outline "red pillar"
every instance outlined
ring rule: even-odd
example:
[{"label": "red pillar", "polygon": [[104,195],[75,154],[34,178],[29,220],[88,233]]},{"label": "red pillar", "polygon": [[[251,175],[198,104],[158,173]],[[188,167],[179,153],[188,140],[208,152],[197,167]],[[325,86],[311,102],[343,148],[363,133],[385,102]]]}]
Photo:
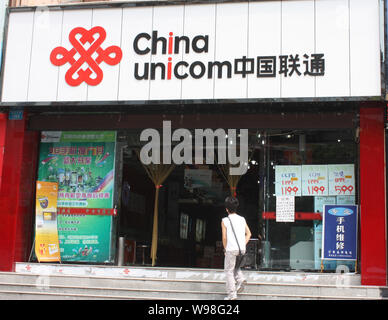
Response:
[{"label": "red pillar", "polygon": [[8,114],[0,113],[0,152],[0,185],[0,271],[12,271],[16,261],[26,261],[30,253],[33,226],[32,225],[34,210],[35,179],[38,144],[38,132],[26,131],[26,114],[22,120],[8,120]]},{"label": "red pillar", "polygon": [[384,117],[383,107],[362,107],[360,110],[360,223],[361,281],[361,285],[378,285],[385,286],[387,282],[386,245],[387,243],[386,234],[386,202],[385,179],[385,140]]}]

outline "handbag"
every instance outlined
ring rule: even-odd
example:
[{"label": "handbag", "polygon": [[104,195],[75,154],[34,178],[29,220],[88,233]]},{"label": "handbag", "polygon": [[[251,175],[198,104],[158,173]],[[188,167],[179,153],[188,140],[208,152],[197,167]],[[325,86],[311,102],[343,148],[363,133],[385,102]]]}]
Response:
[{"label": "handbag", "polygon": [[244,266],[246,262],[246,256],[245,252],[244,255],[241,251],[237,237],[235,233],[233,225],[231,220],[228,215],[228,218],[230,222],[232,229],[234,235],[239,249],[239,255],[237,256],[236,257],[235,267],[234,270],[237,271],[243,267],[245,267]]}]

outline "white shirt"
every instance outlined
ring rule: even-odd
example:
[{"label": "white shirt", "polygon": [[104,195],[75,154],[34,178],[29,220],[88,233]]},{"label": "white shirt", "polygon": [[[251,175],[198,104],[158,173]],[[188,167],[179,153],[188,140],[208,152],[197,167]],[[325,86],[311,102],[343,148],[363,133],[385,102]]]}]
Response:
[{"label": "white shirt", "polygon": [[[227,242],[225,250],[228,251],[238,251],[239,249],[238,244],[237,246],[236,238],[237,237],[241,252],[246,250],[245,235],[245,230],[246,222],[245,218],[235,213],[233,214],[229,214],[229,216],[222,219],[227,231]],[[232,228],[230,224],[231,219],[236,236],[234,234]]]}]

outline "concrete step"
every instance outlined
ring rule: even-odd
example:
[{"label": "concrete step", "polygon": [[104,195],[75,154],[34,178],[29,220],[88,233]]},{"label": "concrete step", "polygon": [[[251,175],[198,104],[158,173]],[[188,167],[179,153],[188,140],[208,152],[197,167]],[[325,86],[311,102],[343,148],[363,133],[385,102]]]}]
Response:
[{"label": "concrete step", "polygon": [[[175,280],[188,280],[225,281],[225,275],[222,269],[177,268],[154,267],[132,266],[124,266],[120,267],[114,266],[85,265],[22,263],[16,263],[15,269],[16,273],[47,275],[78,275],[108,277],[119,278],[151,278]],[[360,274],[348,273],[340,274],[336,273],[302,272],[274,272],[250,270],[244,270],[244,274],[249,282],[256,282],[302,284],[353,285],[361,285]]]},{"label": "concrete step", "polygon": [[[147,276],[139,277],[134,274],[126,277],[111,277],[71,275],[11,273],[0,273],[0,299],[140,299],[144,300],[149,299],[157,300],[162,299],[171,300],[175,299],[184,300],[220,300],[225,297],[225,280],[204,280],[204,275],[212,272],[208,269],[199,276],[201,272],[195,271],[197,279],[193,279],[193,271],[185,271],[181,269],[172,278],[154,278]],[[275,299],[382,299],[383,288],[379,287],[350,285],[340,285],[322,284],[318,281],[314,284],[281,281],[277,282],[271,282],[267,281],[262,282],[249,280],[244,293],[239,295],[239,299],[244,300]],[[207,274],[207,278],[216,278],[215,273],[211,276]],[[277,278],[282,277],[278,273]]]},{"label": "concrete step", "polygon": [[[71,290],[78,290],[97,288],[94,290],[100,291],[104,289],[114,291],[137,291],[139,287],[144,292],[163,292],[162,288],[167,289],[173,293],[184,292],[190,292],[203,295],[207,293],[223,294],[225,290],[225,281],[204,280],[178,279],[140,278],[133,277],[127,278],[120,278],[88,276],[29,275],[19,274],[16,277],[11,274],[0,274],[0,286],[5,286],[9,283],[16,287],[28,286],[42,288],[44,290],[48,288],[52,291],[56,288],[62,289],[71,288]],[[248,295],[260,294],[267,295],[275,295],[281,293],[284,295],[297,295],[341,297],[362,297],[379,298],[382,290],[378,287],[352,286],[344,285],[302,284],[250,281],[248,281],[244,293]]]}]

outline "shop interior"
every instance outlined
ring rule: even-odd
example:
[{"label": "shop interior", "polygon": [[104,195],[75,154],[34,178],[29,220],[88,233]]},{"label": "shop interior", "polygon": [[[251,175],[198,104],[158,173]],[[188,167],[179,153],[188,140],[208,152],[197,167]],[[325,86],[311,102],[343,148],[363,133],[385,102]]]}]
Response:
[{"label": "shop interior", "polygon": [[[263,270],[297,270],[320,271],[322,267],[320,257],[320,220],[298,219],[291,223],[277,222],[273,219],[268,219],[264,213],[276,211],[275,180],[275,165],[330,164],[354,164],[356,182],[357,178],[358,141],[356,129],[330,130],[271,130],[249,129],[249,159],[247,172],[239,177],[236,189],[231,189],[226,177],[219,165],[215,164],[195,165],[176,165],[160,187],[159,193],[157,266],[163,266],[199,268],[223,268],[223,256],[221,238],[221,220],[226,214],[223,203],[225,198],[235,191],[240,203],[239,214],[245,217],[252,233],[252,240],[248,246],[250,257],[246,269]],[[125,238],[124,265],[151,265],[150,253],[152,234],[155,187],[138,156],[140,130],[118,132],[121,155],[122,180],[120,193],[121,197],[118,224],[118,235]],[[314,196],[295,197],[295,212],[315,212],[319,211],[314,204]],[[190,174],[202,175],[202,185],[191,185],[188,181]],[[332,272],[341,261],[325,263],[324,271]],[[354,272],[354,262],[345,264]],[[357,205],[357,189],[353,200]]]}]

